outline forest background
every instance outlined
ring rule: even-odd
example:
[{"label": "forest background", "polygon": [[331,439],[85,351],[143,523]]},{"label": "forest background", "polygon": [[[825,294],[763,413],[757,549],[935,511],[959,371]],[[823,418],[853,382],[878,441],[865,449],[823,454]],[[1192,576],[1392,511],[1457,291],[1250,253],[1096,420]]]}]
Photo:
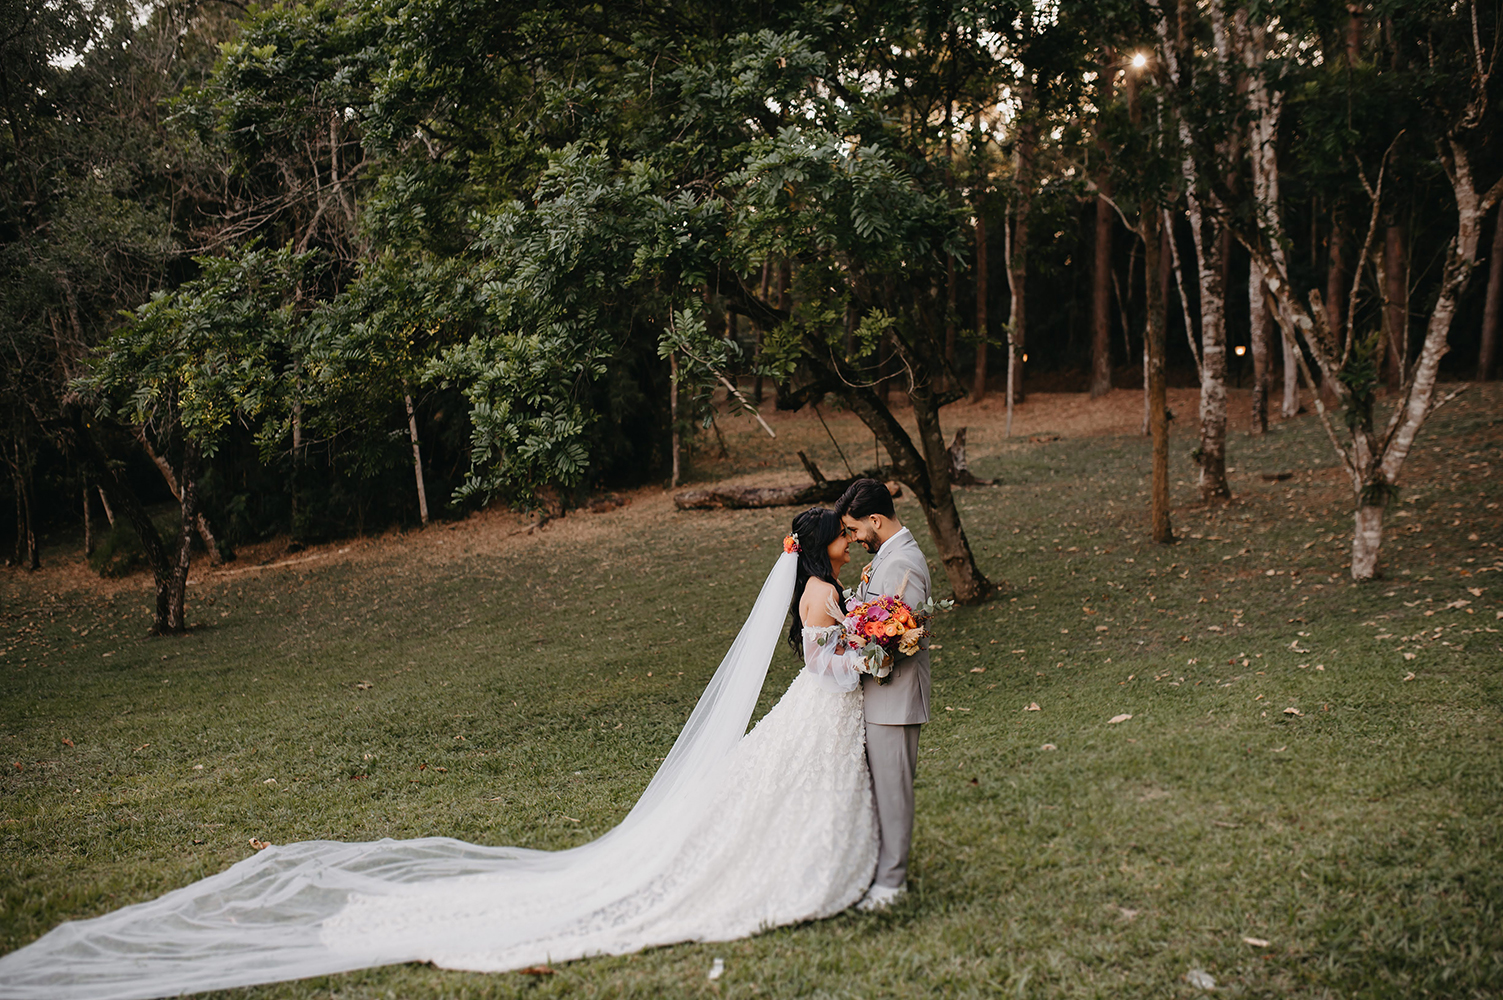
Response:
[{"label": "forest background", "polygon": [[[1352,577],[1374,577],[1386,508],[1420,425],[1448,397],[1439,381],[1492,375],[1503,288],[1496,5],[1421,3],[763,3],[483,4],[459,0],[375,0],[244,6],[232,0],[154,4],[5,1],[0,29],[0,338],[0,429],[14,564],[39,566],[43,530],[79,518],[124,522],[93,549],[104,570],[135,550],[157,576],[156,630],[180,631],[190,553],[232,559],[235,546],[285,532],[293,545],[461,514],[489,501],[561,509],[597,489],[684,478],[736,410],[833,404],[858,414],[887,455],[874,471],[912,489],[956,596],[975,603],[989,593],[961,523],[939,408],[969,394],[1026,407],[1030,391],[1144,387],[1144,430],[1155,436],[1151,537],[1169,541],[1166,384],[1199,385],[1199,414],[1187,415],[1204,499],[1226,498],[1226,385],[1251,383],[1254,432],[1307,384],[1352,489]],[[179,512],[159,526],[148,510],[170,498]]]}]

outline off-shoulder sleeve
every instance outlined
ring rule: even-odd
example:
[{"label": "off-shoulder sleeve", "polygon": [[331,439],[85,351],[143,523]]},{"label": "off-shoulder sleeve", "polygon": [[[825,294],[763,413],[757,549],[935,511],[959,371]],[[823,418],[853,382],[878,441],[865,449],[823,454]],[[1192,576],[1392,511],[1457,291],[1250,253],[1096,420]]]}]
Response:
[{"label": "off-shoulder sleeve", "polygon": [[840,625],[833,625],[822,628],[805,628],[803,632],[804,670],[813,675],[830,691],[848,692],[856,689],[860,683],[861,654],[844,643]]}]

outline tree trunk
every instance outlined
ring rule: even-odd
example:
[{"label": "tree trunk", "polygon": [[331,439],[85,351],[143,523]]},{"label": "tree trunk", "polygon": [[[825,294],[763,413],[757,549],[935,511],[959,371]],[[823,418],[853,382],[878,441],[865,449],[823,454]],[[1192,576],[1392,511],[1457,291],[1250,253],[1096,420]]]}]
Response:
[{"label": "tree trunk", "polygon": [[1174,540],[1169,514],[1170,506],[1168,472],[1169,437],[1165,359],[1166,346],[1165,323],[1165,295],[1161,278],[1163,267],[1158,205],[1145,201],[1141,211],[1145,252],[1144,259],[1147,282],[1147,322],[1145,332],[1145,353],[1147,358],[1149,420],[1152,437],[1151,512],[1151,538],[1156,543],[1168,543]]},{"label": "tree trunk", "polygon": [[[1263,25],[1249,18],[1245,9],[1234,12],[1232,33],[1244,64],[1249,110],[1248,145],[1254,201],[1260,218],[1280,219],[1280,190],[1277,160],[1277,135],[1281,109],[1281,94],[1269,88],[1264,76],[1267,54],[1267,31]],[[1254,319],[1261,314],[1266,318],[1260,329],[1255,321],[1253,337],[1263,336],[1265,345],[1269,322],[1262,295],[1286,268],[1282,245],[1270,247],[1270,259],[1277,267],[1272,271],[1255,258],[1250,275],[1250,305],[1255,297],[1259,300],[1253,310]],[[1297,364],[1289,337],[1281,337],[1283,372],[1282,416],[1288,420],[1299,412]],[[1264,349],[1264,372],[1268,372],[1268,351]],[[1253,279],[1258,280],[1257,291],[1252,290]],[[1266,429],[1266,416],[1261,423]]]},{"label": "tree trunk", "polygon": [[1283,392],[1281,410],[1282,418],[1289,419],[1297,415],[1301,409],[1299,400],[1298,379],[1298,359],[1296,355],[1297,348],[1290,337],[1282,337],[1282,358]]},{"label": "tree trunk", "polygon": [[414,404],[410,392],[403,391],[413,457],[415,477],[421,524],[426,527],[429,522],[429,513],[422,464],[422,458]]},{"label": "tree trunk", "polygon": [[1253,369],[1252,406],[1252,433],[1259,435],[1267,432],[1269,376],[1269,338],[1270,318],[1267,306],[1262,270],[1255,259],[1249,262],[1248,286],[1250,319],[1250,347]]},{"label": "tree trunk", "polygon": [[[752,319],[755,335],[754,360],[758,368],[753,385],[753,401],[760,406],[764,398],[764,378],[760,369],[764,339],[764,327],[762,322]],[[760,296],[762,301],[768,301],[771,276],[771,262],[764,262],[761,272],[760,287]]]},{"label": "tree trunk", "polygon": [[926,387],[911,386],[910,393],[913,403],[912,412],[918,428],[923,454],[923,475],[909,485],[918,499],[956,599],[963,603],[979,603],[991,593],[992,586],[977,567],[955,503],[950,466],[950,452],[943,439],[938,412],[933,397]]},{"label": "tree trunk", "polygon": [[979,403],[984,399],[986,394],[988,339],[988,284],[987,240],[982,199],[978,196],[975,207],[976,275],[976,328],[977,342],[972,397],[973,401]]},{"label": "tree trunk", "polygon": [[945,371],[941,382],[947,386],[951,383],[951,373],[953,369],[956,340],[957,280],[954,255],[946,254],[946,293],[947,305],[944,348]]},{"label": "tree trunk", "polygon": [[676,351],[669,351],[670,369],[670,385],[669,390],[671,441],[671,473],[670,488],[676,488],[681,480],[681,438],[680,434],[678,396],[679,368]]},{"label": "tree trunk", "polygon": [[181,483],[181,529],[179,534],[177,556],[171,572],[167,606],[167,631],[181,632],[186,630],[185,605],[186,584],[191,562],[191,550],[197,516],[197,484],[199,449],[193,438],[185,436]]},{"label": "tree trunk", "polygon": [[1230,498],[1231,494],[1226,477],[1226,428],[1227,424],[1225,306],[1222,230],[1215,217],[1203,215],[1198,197],[1191,191],[1186,194],[1197,257],[1201,310],[1201,359],[1199,411],[1200,425],[1199,456],[1201,497],[1205,501]]},{"label": "tree trunk", "polygon": [[961,427],[957,431],[948,449],[949,454],[952,486],[993,485],[994,481],[978,479],[968,468],[967,447],[966,441],[967,427]]},{"label": "tree trunk", "polygon": [[111,529],[115,528],[116,520],[113,510],[109,502],[104,488],[101,485],[97,490],[107,521]]},{"label": "tree trunk", "polygon": [[11,463],[17,510],[16,542],[14,559],[17,565],[29,571],[40,569],[39,543],[35,528],[31,461],[20,440],[13,441],[14,457]]},{"label": "tree trunk", "polygon": [[[159,470],[174,497],[181,503],[182,494],[177,478],[166,459],[153,448],[146,435],[144,427],[136,427],[137,438],[149,457]],[[196,528],[206,548],[211,564],[220,565],[222,559],[217,540],[205,515],[201,511],[197,513]]]},{"label": "tree trunk", "polygon": [[1361,505],[1356,510],[1354,520],[1355,526],[1352,549],[1351,575],[1354,580],[1367,580],[1375,578],[1382,537],[1382,524],[1384,507],[1376,505]]},{"label": "tree trunk", "polygon": [[1344,328],[1343,316],[1347,290],[1344,253],[1345,233],[1338,213],[1332,212],[1328,252],[1328,266],[1325,302],[1331,330],[1339,335]]},{"label": "tree trunk", "polygon": [[1093,274],[1093,324],[1091,398],[1097,398],[1111,392],[1110,310],[1113,220],[1113,211],[1105,193],[1096,198],[1095,240]]},{"label": "tree trunk", "polygon": [[1011,230],[1007,243],[1007,272],[1010,297],[1008,399],[1013,404],[1024,402],[1025,396],[1027,346],[1026,292],[1029,227],[1037,136],[1037,127],[1031,115],[1032,87],[1025,82],[1018,90],[1020,121],[1015,147],[1015,204]]},{"label": "tree trunk", "polygon": [[1503,207],[1497,211],[1489,261],[1489,274],[1476,379],[1481,382],[1490,379],[1496,362],[1500,323],[1503,323]]},{"label": "tree trunk", "polygon": [[302,548],[306,515],[301,503],[305,459],[302,436],[303,419],[301,393],[301,359],[294,362],[294,398],[292,406],[292,441],[290,497],[290,548],[295,550]]},{"label": "tree trunk", "polygon": [[[1114,230],[1109,163],[1110,147],[1098,130],[1096,147],[1101,159],[1101,166],[1096,179],[1098,190],[1095,207],[1095,231],[1093,273],[1092,373],[1090,387],[1091,398],[1099,398],[1111,391],[1110,302],[1113,290],[1112,247]],[[1115,52],[1105,49],[1098,72],[1096,104],[1099,112],[1104,112],[1111,100],[1116,77]]]},{"label": "tree trunk", "polygon": [[84,544],[86,558],[92,556],[95,546],[92,529],[91,502],[90,490],[86,478],[82,490],[82,507],[84,534]]},{"label": "tree trunk", "polygon": [[1385,375],[1390,389],[1397,389],[1402,385],[1408,350],[1408,283],[1405,230],[1402,225],[1391,225],[1386,229],[1384,259],[1387,296],[1384,312],[1387,363]]},{"label": "tree trunk", "polygon": [[[783,258],[778,267],[776,281],[778,308],[791,318],[793,305],[791,266],[791,261]],[[776,386],[779,392],[779,407],[782,408],[782,393],[788,386],[785,384]]]}]

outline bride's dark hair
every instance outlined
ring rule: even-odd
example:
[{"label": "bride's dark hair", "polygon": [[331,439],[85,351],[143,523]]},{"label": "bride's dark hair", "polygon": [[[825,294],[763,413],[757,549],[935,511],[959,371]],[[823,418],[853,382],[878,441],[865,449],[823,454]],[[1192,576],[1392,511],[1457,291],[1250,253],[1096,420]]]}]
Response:
[{"label": "bride's dark hair", "polygon": [[802,632],[803,624],[799,611],[799,605],[808,581],[813,576],[836,587],[838,603],[843,613],[845,609],[844,598],[829,559],[828,547],[841,533],[843,526],[840,518],[834,511],[821,507],[813,507],[795,517],[792,523],[792,532],[797,535],[800,547],[795,584],[790,610],[792,620],[787,638],[790,645],[799,657],[803,658]]}]

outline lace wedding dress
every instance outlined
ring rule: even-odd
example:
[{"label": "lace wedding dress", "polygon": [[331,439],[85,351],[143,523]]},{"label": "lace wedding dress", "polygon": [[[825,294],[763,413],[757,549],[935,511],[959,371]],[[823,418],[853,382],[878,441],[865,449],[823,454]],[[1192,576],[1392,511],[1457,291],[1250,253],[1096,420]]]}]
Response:
[{"label": "lace wedding dress", "polygon": [[805,664],[779,702],[749,734],[746,730],[792,595],[797,556],[784,553],[772,571],[749,617],[652,781],[621,825],[591,843],[560,853],[476,845],[441,837],[349,844],[321,840],[270,847],[220,873],[161,897],[93,919],[63,924],[27,947],[0,958],[0,997],[9,1000],[133,1000],[291,979],[401,962],[426,961],[454,970],[499,971],[678,942],[734,939],[768,927],[834,915],[859,899],[871,881],[877,857],[877,833],[864,749],[864,724],[856,654],[837,647],[834,628],[804,630]]}]

